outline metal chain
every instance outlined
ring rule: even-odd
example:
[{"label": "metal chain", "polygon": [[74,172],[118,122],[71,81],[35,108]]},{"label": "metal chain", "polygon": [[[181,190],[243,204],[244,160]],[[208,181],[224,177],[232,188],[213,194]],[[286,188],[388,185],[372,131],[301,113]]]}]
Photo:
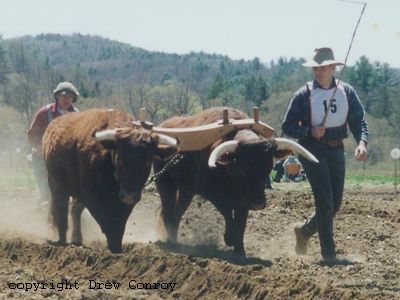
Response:
[{"label": "metal chain", "polygon": [[180,153],[177,153],[165,164],[161,170],[152,175],[146,183],[145,186],[147,186],[149,185],[157,179],[169,169],[174,166],[182,160],[184,156]]}]

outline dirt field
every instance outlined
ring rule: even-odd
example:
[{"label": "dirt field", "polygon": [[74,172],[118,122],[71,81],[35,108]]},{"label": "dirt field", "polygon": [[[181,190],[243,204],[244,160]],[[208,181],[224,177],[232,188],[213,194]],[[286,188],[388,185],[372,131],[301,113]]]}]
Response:
[{"label": "dirt field", "polygon": [[323,265],[320,260],[318,238],[312,238],[307,256],[295,256],[293,226],[308,216],[313,210],[312,196],[306,185],[295,183],[274,184],[274,191],[266,191],[269,199],[268,207],[264,211],[251,212],[245,237],[245,245],[248,256],[247,260],[233,261],[231,250],[223,245],[223,219],[210,204],[199,198],[195,199],[185,216],[180,231],[180,244],[171,246],[159,241],[160,234],[156,229],[159,200],[154,190],[148,189],[129,220],[124,240],[124,254],[114,255],[106,250],[105,239],[88,213],[84,213],[84,247],[54,247],[46,244],[45,239],[54,237],[46,222],[46,208],[36,206],[37,194],[36,190],[17,190],[7,189],[0,192],[0,299],[240,299],[400,299],[400,197],[395,200],[392,186],[347,187],[342,208],[335,221],[335,238],[337,243],[338,253],[352,260],[353,264],[329,266]]}]

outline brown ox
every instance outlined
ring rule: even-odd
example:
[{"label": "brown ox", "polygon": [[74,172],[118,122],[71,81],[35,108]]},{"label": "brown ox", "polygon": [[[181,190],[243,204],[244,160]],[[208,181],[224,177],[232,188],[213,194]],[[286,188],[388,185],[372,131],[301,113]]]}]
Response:
[{"label": "brown ox", "polygon": [[[183,159],[177,164],[159,177],[156,182],[162,204],[162,217],[169,241],[176,242],[179,225],[182,217],[189,206],[194,195],[198,194],[211,201],[224,217],[225,221],[225,231],[224,238],[226,245],[234,247],[234,255],[239,256],[245,256],[243,241],[247,218],[249,210],[260,210],[266,206],[266,199],[264,191],[267,177],[272,169],[274,156],[278,158],[288,155],[292,151],[296,151],[310,160],[318,161],[314,156],[298,144],[286,139],[268,139],[262,138],[249,129],[231,132],[211,146],[203,150],[183,153]],[[203,125],[215,122],[223,118],[223,108],[211,108],[194,116],[184,117],[174,117],[163,122],[159,127],[189,127]],[[228,112],[231,119],[249,119],[246,114],[238,110],[229,108]],[[166,162],[156,159],[154,165],[156,171],[161,170]]]},{"label": "brown ox", "polygon": [[[107,239],[108,248],[113,252],[122,252],[122,240],[127,220],[134,206],[141,199],[141,192],[149,175],[154,156],[159,152],[158,144],[162,142],[172,146],[176,145],[176,140],[162,135],[156,134],[132,125],[133,116],[120,111],[114,111],[95,109],[67,115],[56,119],[48,127],[43,138],[43,151],[48,173],[49,186],[52,194],[51,213],[54,223],[58,229],[59,241],[50,243],[65,246],[68,223],[68,200],[70,196],[78,199],[71,209],[73,224],[71,243],[80,245],[82,241],[80,224],[81,212],[85,206],[99,224]],[[123,128],[113,129],[114,124],[125,124]]]}]

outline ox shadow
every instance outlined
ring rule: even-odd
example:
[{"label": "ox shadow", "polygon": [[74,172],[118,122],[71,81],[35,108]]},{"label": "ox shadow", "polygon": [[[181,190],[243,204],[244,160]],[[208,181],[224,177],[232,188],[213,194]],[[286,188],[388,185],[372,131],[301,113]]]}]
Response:
[{"label": "ox shadow", "polygon": [[232,250],[225,250],[219,249],[217,245],[212,244],[204,245],[187,245],[176,243],[156,241],[158,242],[153,243],[163,250],[178,253],[186,255],[191,258],[195,257],[211,259],[217,259],[228,262],[232,264],[244,266],[249,265],[260,265],[264,267],[271,267],[273,263],[269,260],[265,260],[260,258],[254,257],[235,257]]}]

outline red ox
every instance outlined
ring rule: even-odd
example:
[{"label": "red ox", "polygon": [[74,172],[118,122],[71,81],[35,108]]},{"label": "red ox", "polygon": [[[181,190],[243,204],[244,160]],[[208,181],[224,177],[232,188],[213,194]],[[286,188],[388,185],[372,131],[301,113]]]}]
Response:
[{"label": "red ox", "polygon": [[[51,213],[54,223],[58,229],[59,241],[50,243],[65,246],[68,223],[68,200],[70,196],[77,199],[71,210],[73,225],[71,242],[78,245],[82,244],[82,235],[80,225],[81,212],[85,206],[99,224],[107,239],[108,248],[113,252],[122,252],[122,240],[127,220],[134,206],[141,199],[141,192],[149,175],[153,159],[159,152],[158,145],[163,142],[171,146],[176,146],[176,140],[132,125],[133,117],[123,112],[95,109],[77,113],[71,114],[55,119],[48,127],[43,138],[43,151],[48,171],[48,181],[52,196]],[[123,128],[113,129],[114,124],[125,124]]]},{"label": "red ox", "polygon": [[[212,202],[225,219],[225,231],[224,238],[226,245],[234,247],[234,255],[239,256],[245,256],[243,239],[249,210],[259,210],[266,207],[266,199],[264,191],[267,177],[273,167],[273,157],[282,157],[288,155],[291,151],[295,151],[309,159],[318,162],[315,157],[300,145],[288,139],[268,139],[262,138],[251,130],[246,129],[229,133],[211,146],[203,150],[183,153],[183,159],[177,164],[159,177],[156,182],[162,204],[162,217],[169,241],[176,242],[179,225],[182,217],[196,193]],[[199,126],[216,122],[223,117],[223,108],[211,108],[194,116],[184,117],[174,117],[163,122],[160,127],[170,128]],[[229,108],[228,112],[231,119],[249,119],[246,114],[238,110]],[[154,165],[156,171],[162,170],[166,162],[156,159]]]}]

